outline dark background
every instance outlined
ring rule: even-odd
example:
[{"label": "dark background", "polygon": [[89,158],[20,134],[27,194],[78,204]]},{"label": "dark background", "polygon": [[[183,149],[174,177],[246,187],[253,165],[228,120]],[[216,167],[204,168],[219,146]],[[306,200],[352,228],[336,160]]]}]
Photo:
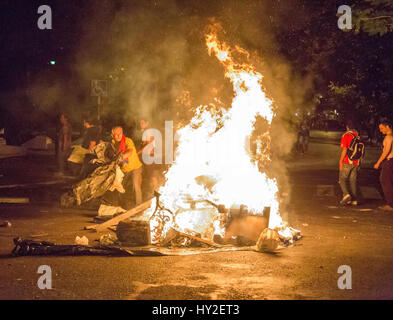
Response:
[{"label": "dark background", "polygon": [[[210,88],[216,86],[225,103],[230,102],[231,92],[216,62],[207,55],[203,37],[204,27],[213,20],[220,23],[225,31],[225,40],[237,45],[262,58],[261,69],[265,77],[265,86],[276,102],[280,119],[288,122],[296,114],[340,122],[349,114],[358,117],[365,129],[368,120],[391,116],[393,95],[392,58],[392,19],[377,17],[391,16],[393,11],[392,1],[288,1],[157,1],[111,1],[83,0],[51,1],[3,0],[0,4],[1,55],[0,70],[0,127],[5,127],[9,143],[19,144],[27,133],[35,130],[52,131],[59,112],[66,112],[71,116],[76,128],[80,126],[83,113],[96,113],[96,97],[90,96],[90,79],[108,79],[110,95],[104,102],[103,122],[108,124],[122,122],[132,128],[142,110],[149,110],[149,116],[160,114],[166,119],[189,117],[189,112],[180,112],[177,99],[180,89],[190,91],[192,106],[211,101]],[[352,5],[354,29],[346,32],[337,28],[337,7],[342,4]],[[53,17],[53,30],[39,30],[37,8],[43,4],[51,5]],[[149,98],[149,90],[154,91],[154,100],[142,107],[141,102]],[[172,63],[177,58],[179,67],[166,67],[167,62]],[[139,80],[141,74],[150,76],[149,80]],[[131,45],[121,46],[125,38]],[[50,59],[57,61],[54,66],[49,64]],[[170,49],[170,40],[177,44]],[[131,72],[120,72],[120,67]]]}]

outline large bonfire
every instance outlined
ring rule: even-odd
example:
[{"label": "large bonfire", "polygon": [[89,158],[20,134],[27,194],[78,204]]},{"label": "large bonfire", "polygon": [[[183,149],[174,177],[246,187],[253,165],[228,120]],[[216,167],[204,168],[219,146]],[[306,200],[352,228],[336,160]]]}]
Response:
[{"label": "large bonfire", "polygon": [[[229,47],[218,40],[216,32],[212,31],[206,35],[206,44],[210,55],[214,54],[225,69],[225,75],[233,85],[234,97],[230,108],[209,108],[202,106],[196,107],[194,116],[188,124],[177,132],[179,138],[174,162],[165,175],[167,183],[159,189],[161,207],[166,209],[164,215],[155,214],[156,203],[155,199],[146,213],[151,216],[150,226],[152,243],[161,243],[170,228],[186,233],[194,232],[211,239],[215,235],[224,236],[226,230],[222,223],[220,213],[216,210],[206,209],[206,201],[221,204],[228,208],[241,205],[246,206],[251,214],[262,212],[265,207],[270,207],[269,228],[277,230],[288,238],[292,237],[291,230],[282,220],[279,214],[278,189],[276,180],[268,177],[265,172],[261,172],[257,162],[253,160],[250,153],[249,143],[257,116],[265,119],[268,129],[264,135],[270,142],[270,126],[274,116],[272,101],[266,97],[262,84],[263,77],[252,65],[236,61]],[[264,161],[270,161],[270,144],[259,150]],[[244,49],[236,47],[235,51],[244,54],[248,54]],[[190,200],[193,204],[190,209]]]}]

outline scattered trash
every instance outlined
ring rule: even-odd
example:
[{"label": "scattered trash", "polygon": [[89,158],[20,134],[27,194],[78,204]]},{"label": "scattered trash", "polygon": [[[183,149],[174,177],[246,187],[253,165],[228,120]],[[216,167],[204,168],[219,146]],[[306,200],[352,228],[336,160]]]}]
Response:
[{"label": "scattered trash", "polygon": [[337,216],[332,216],[332,218],[337,219],[341,219],[341,217]]},{"label": "scattered trash", "polygon": [[304,227],[308,227],[310,225],[308,223],[304,223],[302,224]]},{"label": "scattered trash", "polygon": [[101,245],[108,246],[119,244],[118,239],[114,236],[111,234],[105,234],[100,237],[99,242]]},{"label": "scattered trash", "polygon": [[101,197],[111,188],[116,177],[116,169],[117,165],[114,160],[112,163],[98,167],[89,177],[77,183],[73,188],[73,194],[76,199],[77,204],[80,205],[92,199]]},{"label": "scattered trash", "polygon": [[121,207],[117,206],[113,206],[102,204],[101,204],[98,210],[98,216],[113,216],[116,214],[125,212],[126,210]]},{"label": "scattered trash", "polygon": [[158,256],[167,255],[167,254],[156,251],[144,249],[138,250],[128,250],[123,248],[100,246],[69,245],[57,245],[53,243],[45,241],[39,241],[24,239],[18,237],[13,239],[15,246],[11,253],[15,256],[66,256],[85,256],[89,255],[98,256]]},{"label": "scattered trash", "polygon": [[0,223],[0,227],[6,227],[7,228],[12,226],[12,224],[8,221],[4,221]]},{"label": "scattered trash", "polygon": [[85,236],[81,237],[77,236],[75,239],[75,244],[80,245],[85,245],[87,246],[89,242],[88,238]]},{"label": "scattered trash", "polygon": [[280,238],[278,232],[274,230],[267,228],[263,230],[263,231],[260,235],[256,244],[257,251],[262,252],[274,252],[278,247],[280,243]]}]

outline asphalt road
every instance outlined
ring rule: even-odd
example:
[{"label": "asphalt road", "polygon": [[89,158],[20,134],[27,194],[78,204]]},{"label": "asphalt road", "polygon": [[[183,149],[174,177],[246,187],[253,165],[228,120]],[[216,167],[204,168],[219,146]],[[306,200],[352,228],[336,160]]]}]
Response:
[{"label": "asphalt road", "polygon": [[[284,216],[292,226],[301,230],[303,238],[294,245],[275,254],[266,254],[250,251],[239,251],[180,256],[142,257],[35,257],[10,257],[13,246],[12,238],[16,236],[31,237],[63,244],[72,244],[76,236],[86,235],[92,245],[101,234],[83,230],[83,226],[90,222],[97,212],[88,210],[62,209],[53,200],[44,196],[49,190],[37,188],[33,194],[42,192],[46,202],[36,201],[30,204],[10,205],[0,205],[0,220],[9,220],[13,225],[9,228],[0,228],[0,299],[230,299],[393,299],[393,214],[374,209],[383,202],[377,193],[367,190],[363,204],[356,208],[338,208],[337,173],[335,158],[337,149],[336,144],[328,144],[327,148],[322,143],[315,143],[310,146],[309,154],[303,157],[297,157],[290,163],[288,172],[289,190]],[[51,266],[53,281],[51,290],[40,290],[36,282],[40,276],[37,272],[40,265]],[[352,288],[344,290],[338,287],[339,267],[344,265],[349,266],[352,272]],[[366,187],[378,185],[378,174],[365,165],[359,183]],[[376,151],[370,155],[369,164],[373,161],[372,156]],[[8,196],[13,193],[4,189]]]}]

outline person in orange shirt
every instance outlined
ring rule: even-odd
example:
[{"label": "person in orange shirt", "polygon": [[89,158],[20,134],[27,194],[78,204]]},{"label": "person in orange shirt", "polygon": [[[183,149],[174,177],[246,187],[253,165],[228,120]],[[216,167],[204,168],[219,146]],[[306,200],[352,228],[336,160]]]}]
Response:
[{"label": "person in orange shirt", "polygon": [[132,182],[135,193],[135,198],[136,206],[142,202],[142,164],[138,156],[134,143],[131,138],[125,137],[122,127],[118,126],[112,129],[112,143],[116,152],[119,153],[123,153],[123,163],[121,168],[125,175],[123,179],[123,185],[127,191],[130,179],[132,179]]}]

